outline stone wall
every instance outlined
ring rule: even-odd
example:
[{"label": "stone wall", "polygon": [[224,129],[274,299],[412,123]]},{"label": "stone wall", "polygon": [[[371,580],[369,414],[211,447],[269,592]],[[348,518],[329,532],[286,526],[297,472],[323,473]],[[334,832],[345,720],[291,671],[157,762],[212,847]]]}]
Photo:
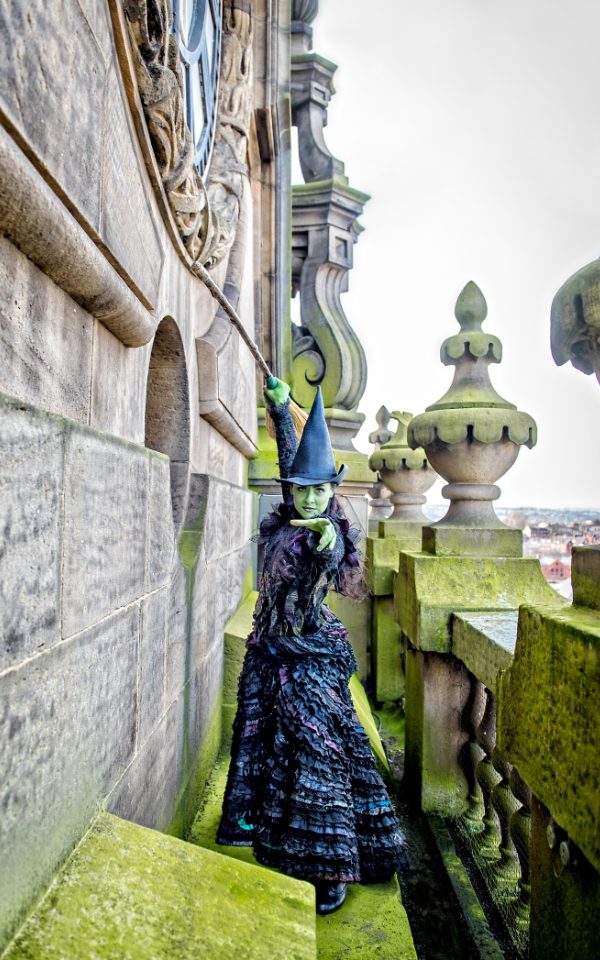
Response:
[{"label": "stone wall", "polygon": [[[1,2],[0,173],[0,528],[0,736],[5,746],[0,754],[0,949],[102,806],[134,821],[181,835],[191,819],[220,743],[223,627],[251,585],[249,573],[252,496],[246,488],[247,461],[256,447],[255,363],[237,335],[221,324],[216,338],[216,307],[175,233],[143,134],[143,115],[124,63],[124,15],[121,3],[69,0],[61,4]],[[211,274],[221,287],[234,276],[238,311],[249,330],[255,328],[256,210],[265,218],[275,199],[251,128],[247,184],[241,188],[233,253],[226,252]],[[261,15],[252,24],[265,49],[279,28]],[[210,342],[215,366],[198,368],[198,342]],[[261,83],[254,88],[255,109],[274,94]],[[267,296],[267,245],[262,244],[262,297]],[[277,323],[276,293],[270,324]]]}]

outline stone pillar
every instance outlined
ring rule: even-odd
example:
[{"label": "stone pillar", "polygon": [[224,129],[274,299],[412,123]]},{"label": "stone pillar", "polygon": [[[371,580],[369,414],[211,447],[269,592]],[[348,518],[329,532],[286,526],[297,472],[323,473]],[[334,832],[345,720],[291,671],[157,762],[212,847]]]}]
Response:
[{"label": "stone pillar", "polygon": [[[389,517],[393,509],[389,499],[390,492],[379,477],[370,490],[371,498],[369,502],[369,536],[377,536],[379,529],[379,521]],[[382,405],[377,412],[376,416],[377,428],[369,434],[369,441],[377,450],[391,439],[393,435],[388,426],[392,415],[386,407]]]},{"label": "stone pillar", "polygon": [[422,446],[432,467],[449,482],[442,492],[452,503],[443,520],[423,527],[421,549],[401,550],[395,585],[396,617],[408,643],[406,708],[407,780],[414,780],[422,809],[444,815],[456,815],[466,800],[466,785],[457,755],[464,739],[461,725],[460,692],[465,685],[461,667],[452,656],[450,626],[454,611],[508,611],[528,601],[560,605],[562,601],[544,581],[538,561],[521,556],[520,532],[504,527],[494,512],[492,502],[500,493],[494,482],[513,464],[522,444],[534,445],[535,421],[496,393],[489,380],[488,365],[501,359],[501,341],[480,329],[488,308],[478,287],[470,282],[459,296],[455,309],[461,332],[442,343],[441,361],[456,366],[454,381],[446,395],[408,423],[407,440],[412,449]]}]

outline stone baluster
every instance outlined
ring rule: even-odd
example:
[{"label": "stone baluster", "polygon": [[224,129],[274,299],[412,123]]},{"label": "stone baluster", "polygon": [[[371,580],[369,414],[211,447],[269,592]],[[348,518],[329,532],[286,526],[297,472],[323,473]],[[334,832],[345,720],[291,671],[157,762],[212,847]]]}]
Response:
[{"label": "stone baluster", "polygon": [[485,687],[475,676],[470,675],[471,683],[469,697],[462,715],[461,724],[468,737],[460,752],[459,759],[468,784],[467,807],[461,818],[461,825],[468,834],[478,834],[484,830],[483,816],[485,811],[482,789],[477,779],[476,772],[479,765],[485,757],[485,751],[477,739],[477,732],[482,722],[487,699]]},{"label": "stone baluster", "polygon": [[484,829],[481,834],[477,845],[478,853],[487,860],[495,861],[500,859],[501,831],[497,812],[492,799],[494,790],[502,778],[491,761],[496,745],[496,708],[495,699],[492,693],[486,690],[486,701],[483,716],[477,731],[477,741],[484,754],[476,769],[476,778],[481,790],[484,809],[483,824]]},{"label": "stone baluster", "polygon": [[510,827],[512,817],[520,805],[513,794],[509,782],[513,766],[495,749],[492,756],[492,762],[496,771],[501,779],[493,790],[491,800],[498,819],[501,837],[499,846],[500,858],[494,868],[494,888],[493,892],[495,900],[506,900],[517,897],[519,890],[518,884],[520,877],[520,866]]},{"label": "stone baluster", "polygon": [[518,898],[515,907],[515,925],[517,933],[522,938],[527,937],[529,929],[531,882],[530,881],[530,851],[531,829],[531,790],[519,774],[517,769],[513,766],[509,781],[513,793],[520,806],[512,815],[510,822],[510,831],[519,861],[520,867],[519,890]]}]

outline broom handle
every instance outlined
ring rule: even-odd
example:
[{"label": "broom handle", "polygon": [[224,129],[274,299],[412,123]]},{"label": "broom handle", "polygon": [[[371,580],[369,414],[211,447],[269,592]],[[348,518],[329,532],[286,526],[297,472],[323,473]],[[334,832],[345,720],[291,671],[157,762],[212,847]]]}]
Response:
[{"label": "broom handle", "polygon": [[221,306],[244,341],[265,377],[267,389],[273,389],[277,382],[264,358],[260,352],[256,344],[249,335],[244,327],[240,318],[233,306],[212,278],[203,265],[196,261],[192,265],[192,269],[204,283],[213,297]]}]

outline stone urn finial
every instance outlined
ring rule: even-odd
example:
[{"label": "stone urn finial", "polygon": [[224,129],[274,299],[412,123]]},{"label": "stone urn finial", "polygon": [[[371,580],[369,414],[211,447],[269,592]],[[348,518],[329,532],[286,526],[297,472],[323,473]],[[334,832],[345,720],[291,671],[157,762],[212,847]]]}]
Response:
[{"label": "stone urn finial", "polygon": [[[446,517],[428,529],[455,527],[508,531],[494,512],[493,501],[499,497],[500,489],[494,484],[514,463],[523,444],[531,448],[536,442],[536,425],[531,416],[520,411],[496,392],[489,378],[489,364],[502,362],[502,345],[498,338],[481,330],[487,311],[487,304],[477,284],[469,282],[458,297],[455,312],[461,331],[444,341],[441,348],[441,363],[456,366],[452,386],[443,397],[410,422],[408,429],[408,444],[413,448],[422,446],[432,467],[448,482],[441,494],[451,501]],[[504,536],[505,546],[511,556],[521,551],[521,545],[509,544],[510,537]],[[461,537],[455,539],[456,552],[460,552]],[[453,552],[450,546],[452,538],[448,538],[448,552]],[[504,549],[497,538],[499,551]]]},{"label": "stone urn finial", "polygon": [[396,524],[413,523],[424,524],[427,520],[420,507],[427,500],[423,494],[431,487],[436,478],[436,473],[429,465],[423,449],[411,449],[407,442],[407,429],[412,417],[412,413],[393,411],[390,416],[398,422],[396,433],[370,456],[369,463],[371,469],[377,472],[381,479],[392,492],[390,499],[394,509],[392,514],[385,523],[385,533],[390,534]]},{"label": "stone urn finial", "polygon": [[[377,534],[379,527],[379,521],[388,518],[392,512],[392,508],[389,497],[390,493],[379,476],[370,489],[371,498],[369,502],[369,533]],[[377,428],[369,434],[368,439],[376,451],[393,436],[393,431],[388,428],[392,415],[383,404],[376,413]]]}]

